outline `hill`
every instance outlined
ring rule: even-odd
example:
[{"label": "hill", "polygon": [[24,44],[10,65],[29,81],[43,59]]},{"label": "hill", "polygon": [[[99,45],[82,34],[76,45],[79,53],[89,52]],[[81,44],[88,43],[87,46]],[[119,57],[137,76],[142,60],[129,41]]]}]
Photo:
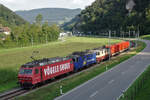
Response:
[{"label": "hill", "polygon": [[18,25],[25,24],[26,22],[24,19],[19,16],[14,12],[12,11],[8,8],[1,4],[0,5],[0,24],[2,24],[4,26]]},{"label": "hill", "polygon": [[[148,0],[96,0],[96,1],[92,3],[92,5],[87,7],[86,9],[82,10],[80,14],[78,15],[79,19],[74,25],[76,25],[72,27],[76,28],[76,30],[87,33],[90,32],[91,32],[94,34],[98,34],[101,32],[107,31],[110,30],[114,30],[118,31],[117,33],[121,31],[121,30],[125,31],[134,30],[138,31],[138,29],[140,30],[141,34],[146,33],[150,33],[149,24],[150,26],[150,1]],[[72,25],[73,24],[69,25],[72,26]]]},{"label": "hill", "polygon": [[34,22],[36,17],[38,14],[42,14],[43,18],[43,22],[48,21],[49,24],[55,24],[53,23],[58,24],[63,24],[65,22],[69,21],[81,12],[81,9],[73,9],[57,8],[40,8],[42,9],[37,9],[22,11],[16,11],[16,13],[25,19],[29,22],[32,23]]}]

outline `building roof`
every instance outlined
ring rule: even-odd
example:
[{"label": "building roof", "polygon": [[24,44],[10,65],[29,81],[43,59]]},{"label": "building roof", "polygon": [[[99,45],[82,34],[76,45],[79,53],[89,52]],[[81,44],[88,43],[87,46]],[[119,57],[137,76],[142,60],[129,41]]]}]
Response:
[{"label": "building roof", "polygon": [[0,32],[11,32],[11,29],[8,27],[2,27],[1,29],[0,27]]},{"label": "building roof", "polygon": [[11,32],[11,29],[8,27],[3,27],[4,32]]}]

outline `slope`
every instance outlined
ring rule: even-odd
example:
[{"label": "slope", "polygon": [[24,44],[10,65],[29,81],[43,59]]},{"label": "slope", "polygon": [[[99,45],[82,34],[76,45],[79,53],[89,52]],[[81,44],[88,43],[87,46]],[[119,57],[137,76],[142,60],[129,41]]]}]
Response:
[{"label": "slope", "polygon": [[15,13],[8,8],[1,4],[0,5],[0,25],[1,23],[4,27],[5,26],[17,25],[18,26],[19,25],[27,23],[26,22],[25,20],[20,17],[21,16],[16,15],[16,13]]},{"label": "slope", "polygon": [[65,22],[70,21],[70,20],[81,12],[81,9],[73,9],[57,8],[42,8],[40,9],[36,9],[24,11],[16,11],[17,14],[21,16],[29,22],[32,23],[34,22],[36,17],[38,14],[42,14],[43,18],[43,22],[48,21],[50,25],[51,24],[61,24]]}]

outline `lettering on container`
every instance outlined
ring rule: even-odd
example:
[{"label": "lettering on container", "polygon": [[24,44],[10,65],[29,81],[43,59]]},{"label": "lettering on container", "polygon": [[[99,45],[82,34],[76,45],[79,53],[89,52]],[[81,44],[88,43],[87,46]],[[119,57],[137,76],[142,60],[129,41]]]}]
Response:
[{"label": "lettering on container", "polygon": [[64,71],[70,69],[70,63],[65,63],[67,64],[56,65],[58,66],[51,66],[53,67],[48,66],[46,67],[48,68],[44,69],[45,76],[53,74]]}]

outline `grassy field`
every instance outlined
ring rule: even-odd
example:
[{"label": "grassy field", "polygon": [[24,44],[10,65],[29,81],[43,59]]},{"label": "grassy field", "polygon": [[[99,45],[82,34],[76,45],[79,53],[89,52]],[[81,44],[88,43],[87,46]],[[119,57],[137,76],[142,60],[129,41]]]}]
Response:
[{"label": "grassy field", "polygon": [[140,37],[143,39],[150,40],[150,35],[144,35]]},{"label": "grassy field", "polygon": [[[135,100],[149,100],[150,98],[150,79],[147,79],[149,80],[145,80],[147,81],[145,82],[143,87],[138,93]],[[150,40],[150,35],[145,35],[141,37],[143,39]],[[146,70],[150,70],[150,65],[149,68]]]},{"label": "grassy field", "polygon": [[150,84],[149,86],[150,82],[150,65],[135,81],[134,82],[128,89],[124,94],[124,96],[123,96],[118,100],[149,100],[150,98],[150,90],[149,92],[150,88]]},{"label": "grassy field", "polygon": [[[144,83],[142,89],[138,92],[135,100],[149,100],[150,98],[150,77],[148,77],[148,78]],[[150,71],[150,65],[147,70],[149,73]]]},{"label": "grassy field", "polygon": [[[26,99],[35,100],[53,100],[55,97],[60,96],[59,89],[59,88],[62,84],[63,88],[63,92],[65,93],[70,90],[81,84],[82,84],[87,81],[102,73],[106,71],[106,67],[107,65],[108,69],[110,69],[116,65],[122,62],[135,55],[140,51],[144,49],[146,46],[146,44],[142,42],[138,42],[139,45],[137,49],[132,50],[124,55],[117,56],[117,57],[113,59],[112,58],[110,62],[105,62],[99,66],[87,71],[80,73],[80,74],[70,78],[68,78],[56,83],[40,89],[35,92],[34,92],[22,97],[16,98],[16,100],[28,100]],[[40,94],[42,95],[39,95]]]},{"label": "grassy field", "polygon": [[[0,86],[0,92],[2,92],[6,90],[10,89],[17,86],[17,74],[20,66],[25,63],[31,61],[30,56],[31,56],[33,51],[39,51],[40,53],[36,57],[37,59],[41,58],[61,56],[65,56],[72,53],[74,51],[81,51],[87,49],[96,48],[94,47],[99,47],[108,43],[108,39],[102,38],[93,38],[77,37],[73,37],[71,38],[67,38],[66,41],[62,42],[60,41],[49,43],[44,45],[40,45],[31,47],[20,48],[8,49],[0,49]],[[120,40],[111,40],[111,44],[112,43],[120,42]]]}]

